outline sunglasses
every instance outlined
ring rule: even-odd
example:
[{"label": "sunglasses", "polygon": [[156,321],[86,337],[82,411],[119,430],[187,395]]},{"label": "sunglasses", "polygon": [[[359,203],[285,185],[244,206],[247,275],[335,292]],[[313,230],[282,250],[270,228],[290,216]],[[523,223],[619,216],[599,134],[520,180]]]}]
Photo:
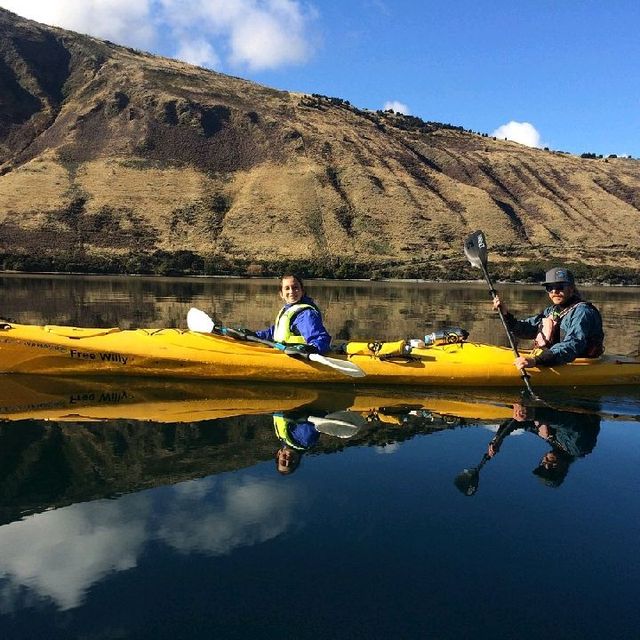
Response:
[{"label": "sunglasses", "polygon": [[569,285],[564,283],[554,283],[552,284],[547,284],[546,283],[545,288],[547,292],[558,291],[560,292],[565,290]]}]

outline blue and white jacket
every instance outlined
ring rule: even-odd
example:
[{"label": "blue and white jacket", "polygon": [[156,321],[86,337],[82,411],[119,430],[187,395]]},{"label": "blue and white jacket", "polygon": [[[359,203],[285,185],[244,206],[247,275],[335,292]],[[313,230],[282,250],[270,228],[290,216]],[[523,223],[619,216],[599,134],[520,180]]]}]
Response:
[{"label": "blue and white jacket", "polygon": [[[309,296],[303,296],[295,305],[310,305],[311,307],[304,308],[293,317],[290,324],[291,332],[304,338],[306,344],[315,347],[321,355],[330,351],[331,343],[331,336],[327,331],[323,324],[321,313],[314,301]],[[275,324],[266,329],[257,331],[256,334],[259,338],[270,340],[274,340],[274,334]],[[288,304],[283,307],[285,310],[294,305]]]}]

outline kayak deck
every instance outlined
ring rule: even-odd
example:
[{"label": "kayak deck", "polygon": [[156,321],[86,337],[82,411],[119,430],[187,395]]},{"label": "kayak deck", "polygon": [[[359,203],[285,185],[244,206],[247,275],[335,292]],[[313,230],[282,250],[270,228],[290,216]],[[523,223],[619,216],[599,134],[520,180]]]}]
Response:
[{"label": "kayak deck", "polygon": [[[175,328],[123,330],[116,328],[81,328],[50,325],[42,326],[5,323],[0,330],[0,373],[76,376],[134,376],[282,382],[299,382],[458,386],[518,386],[521,382],[519,373],[513,364],[513,354],[508,348],[467,342],[411,350],[411,354],[382,357],[366,354],[346,355],[330,354],[332,358],[348,360],[360,366],[367,375],[361,379],[351,378],[325,365],[289,356],[271,347],[210,334],[203,334]],[[640,360],[618,356],[606,355],[597,359],[579,359],[568,365],[530,370],[532,384],[551,386],[640,384]]]}]

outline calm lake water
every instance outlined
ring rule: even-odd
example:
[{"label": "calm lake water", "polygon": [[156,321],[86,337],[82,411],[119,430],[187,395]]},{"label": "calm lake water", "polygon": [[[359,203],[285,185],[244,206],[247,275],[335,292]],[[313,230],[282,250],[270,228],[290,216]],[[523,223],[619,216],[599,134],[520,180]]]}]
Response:
[{"label": "calm lake water", "polygon": [[[519,390],[321,387],[166,381],[45,380],[26,376],[2,376],[0,387],[0,636],[4,638],[432,638],[637,638],[640,622],[637,595],[640,591],[640,504],[636,491],[640,448],[640,389],[634,388],[542,390],[545,403],[523,410]],[[19,322],[103,326],[184,326],[187,308],[197,305],[228,324],[259,328],[269,323],[277,310],[276,283],[265,280],[1,276],[2,316]],[[467,328],[474,340],[507,344],[483,284],[421,283],[310,282],[307,289],[322,307],[333,336],[384,339],[415,337],[450,324]],[[583,291],[603,311],[609,352],[636,355],[639,347],[640,288],[596,288]],[[299,451],[300,466],[288,475],[278,474],[273,456],[281,445],[273,427],[282,421],[306,434],[308,447]],[[538,286],[499,285],[500,292],[516,314],[541,309],[546,297]]]}]

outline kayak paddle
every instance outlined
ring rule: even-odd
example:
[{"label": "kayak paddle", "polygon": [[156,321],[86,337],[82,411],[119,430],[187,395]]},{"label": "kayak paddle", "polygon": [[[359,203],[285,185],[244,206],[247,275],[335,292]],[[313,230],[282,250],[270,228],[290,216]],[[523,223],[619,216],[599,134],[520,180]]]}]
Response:
[{"label": "kayak paddle", "polygon": [[[488,285],[492,299],[498,295],[493,285],[487,269],[488,248],[485,236],[482,231],[477,231],[468,236],[464,244],[464,252],[471,265],[482,270],[483,274]],[[516,357],[520,356],[512,334],[507,325],[504,313],[499,306],[498,311],[501,321],[506,333],[511,347]],[[520,374],[527,390],[533,397],[537,397],[530,386],[530,376],[524,368],[520,370]]]},{"label": "kayak paddle", "polygon": [[287,355],[305,358],[336,370],[351,377],[365,377],[365,373],[359,366],[352,362],[333,358],[314,353],[305,354],[293,349],[288,345],[258,337],[248,332],[237,329],[233,329],[216,324],[205,312],[192,307],[187,314],[187,325],[190,331],[202,333],[217,333],[238,340],[244,340],[263,344],[282,351]]},{"label": "kayak paddle", "polygon": [[367,424],[366,420],[361,414],[346,410],[330,413],[323,417],[309,416],[308,421],[312,423],[319,432],[342,439],[347,439],[352,437],[357,434],[360,429]]},{"label": "kayak paddle", "polygon": [[454,484],[460,492],[467,496],[471,496],[475,494],[478,488],[479,480],[479,471],[490,458],[486,453],[484,455],[480,463],[475,467],[471,469],[464,469],[454,480]]},{"label": "kayak paddle", "polygon": [[[480,470],[493,457],[485,453],[481,461],[476,467],[469,469],[464,469],[454,480],[454,484],[459,491],[467,496],[471,496],[475,494],[478,488],[479,482]],[[513,419],[500,426],[491,442],[496,448],[493,456],[497,453],[499,448],[504,440],[511,432],[517,420]]]}]

